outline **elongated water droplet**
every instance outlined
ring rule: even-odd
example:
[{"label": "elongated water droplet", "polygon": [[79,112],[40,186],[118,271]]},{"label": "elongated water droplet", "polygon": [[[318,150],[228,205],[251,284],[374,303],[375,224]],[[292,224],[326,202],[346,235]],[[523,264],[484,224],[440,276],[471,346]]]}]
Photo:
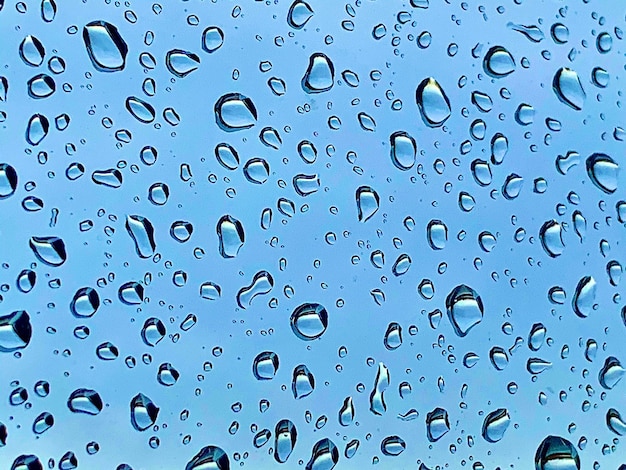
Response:
[{"label": "elongated water droplet", "polygon": [[426,419],[427,437],[430,442],[435,442],[444,436],[450,429],[448,414],[446,410],[442,408],[436,408],[428,413]]},{"label": "elongated water droplet", "polygon": [[586,96],[586,94],[583,88],[577,73],[569,68],[561,68],[556,73],[554,77],[552,87],[558,99],[563,103],[578,111],[582,110]]},{"label": "elongated water droplet", "polygon": [[320,180],[316,174],[309,175],[305,174],[298,174],[293,177],[293,185],[295,190],[297,194],[303,197],[308,196],[315,193],[319,190],[320,186]]},{"label": "elongated water droplet", "polygon": [[408,170],[414,166],[416,162],[417,146],[416,140],[406,132],[402,131],[391,133],[390,139],[391,151],[390,151],[393,164],[399,169],[404,171]]},{"label": "elongated water droplet", "polygon": [[385,413],[387,409],[384,397],[385,390],[389,387],[390,381],[390,377],[388,368],[383,362],[379,362],[373,390],[372,391],[369,398],[370,404],[370,411],[374,414],[379,416]]},{"label": "elongated water droplet", "polygon": [[310,395],[315,389],[315,380],[313,375],[305,365],[302,364],[295,367],[292,376],[292,392],[295,399],[298,400]]},{"label": "elongated water droplet", "polygon": [[166,57],[166,66],[169,72],[180,78],[184,78],[199,67],[200,63],[200,59],[199,56],[193,53],[179,49],[174,49],[167,52]]},{"label": "elongated water droplet", "polygon": [[14,167],[6,163],[0,163],[0,200],[5,199],[13,195],[17,188],[18,180],[18,176],[16,171]]},{"label": "elongated water droplet", "polygon": [[368,220],[378,211],[380,199],[376,191],[368,186],[360,186],[356,192],[356,200],[358,212],[358,220],[361,222],[365,222]]},{"label": "elongated water droplet", "polygon": [[449,99],[437,81],[434,78],[430,77],[423,80],[416,89],[416,102],[420,111],[423,120],[426,125],[430,127],[439,127],[451,116],[451,109]]},{"label": "elongated water droplet", "polygon": [[295,426],[291,421],[284,419],[277,423],[274,434],[275,438],[274,453],[274,459],[280,463],[285,463],[289,458],[297,442],[297,431]]},{"label": "elongated water droplet", "polygon": [[128,48],[126,43],[115,26],[104,21],[94,21],[86,25],[83,29],[83,39],[90,59],[95,69],[102,72],[114,72],[123,70],[125,67]]},{"label": "elongated water droplet", "polygon": [[135,245],[135,250],[138,256],[142,258],[148,258],[154,255],[156,248],[156,244],[154,238],[154,229],[152,223],[145,217],[137,215],[128,215],[126,219],[126,228]]},{"label": "elongated water droplet", "polygon": [[620,436],[626,435],[626,421],[622,417],[618,410],[614,408],[609,408],[606,415],[606,423],[609,429],[616,434]]},{"label": "elongated water droplet", "polygon": [[229,215],[224,215],[219,220],[216,228],[219,244],[219,251],[222,257],[227,258],[235,258],[243,246],[245,241],[245,235],[242,223],[241,222]]},{"label": "elongated water droplet", "polygon": [[591,312],[594,306],[596,294],[596,280],[591,276],[584,276],[579,282],[576,288],[572,301],[572,305],[575,313],[582,318],[586,318]]},{"label": "elongated water droplet", "polygon": [[511,419],[508,410],[504,408],[500,408],[488,414],[484,420],[482,430],[482,435],[485,440],[491,443],[495,443],[501,440],[509,426]]},{"label": "elongated water droplet", "polygon": [[542,246],[547,254],[551,257],[555,258],[561,255],[565,249],[565,245],[562,238],[562,227],[560,223],[555,220],[551,220],[544,223],[541,228],[539,234]]},{"label": "elongated water droplet", "polygon": [[36,146],[48,135],[49,127],[49,121],[44,115],[40,114],[33,114],[29,120],[26,130],[26,139],[30,145]]},{"label": "elongated water droplet", "polygon": [[211,26],[206,28],[203,32],[202,37],[202,49],[208,53],[214,53],[223,46],[224,40],[224,34],[221,28],[215,26]]},{"label": "elongated water droplet", "polygon": [[617,358],[613,356],[606,357],[606,359],[598,375],[598,379],[602,387],[609,390],[615,387],[626,373],[626,371]]},{"label": "elongated water droplet", "polygon": [[19,46],[19,54],[25,64],[36,68],[42,64],[45,56],[45,48],[39,39],[31,35],[27,35],[22,41]]},{"label": "elongated water droplet", "polygon": [[126,99],[125,105],[130,114],[138,120],[143,123],[150,123],[154,121],[156,114],[154,107],[145,101],[133,96],[131,96]]},{"label": "elongated water droplet", "polygon": [[270,273],[266,271],[259,271],[254,275],[251,283],[238,291],[237,298],[238,306],[244,309],[250,306],[254,298],[258,296],[268,294],[272,289],[274,285],[274,280]]}]

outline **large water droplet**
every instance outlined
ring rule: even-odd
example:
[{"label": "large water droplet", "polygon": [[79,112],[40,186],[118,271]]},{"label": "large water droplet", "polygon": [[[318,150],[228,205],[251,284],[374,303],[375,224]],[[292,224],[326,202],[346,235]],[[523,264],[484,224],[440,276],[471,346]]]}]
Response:
[{"label": "large water droplet", "polygon": [[594,184],[597,187],[607,194],[611,194],[617,191],[619,175],[619,165],[608,155],[601,153],[595,153],[586,159],[586,165],[587,173]]},{"label": "large water droplet", "polygon": [[276,424],[274,436],[275,434],[274,456],[275,460],[280,463],[285,463],[291,454],[297,442],[297,431],[295,425],[290,421],[286,419],[283,419]]},{"label": "large water droplet", "polygon": [[88,318],[94,315],[99,307],[100,303],[99,295],[95,289],[88,287],[84,287],[77,290],[70,304],[70,309],[73,315],[78,318]]},{"label": "large water droplet", "polygon": [[151,222],[145,217],[137,215],[128,215],[126,219],[126,228],[135,245],[135,250],[138,256],[142,258],[148,258],[155,254],[156,244],[154,238],[154,229]]},{"label": "large water droplet", "polygon": [[376,191],[368,186],[360,186],[356,192],[356,200],[358,212],[358,220],[361,222],[365,222],[368,220],[378,211],[380,199]]},{"label": "large water droplet", "polygon": [[406,132],[402,131],[391,133],[390,139],[391,151],[390,151],[393,164],[399,169],[404,171],[408,170],[414,166],[416,161],[417,145],[416,140]]},{"label": "large water droplet", "polygon": [[579,282],[576,288],[572,301],[572,305],[575,313],[582,318],[586,318],[591,312],[594,306],[596,294],[596,286],[597,284],[595,280],[592,276],[584,276]]},{"label": "large water droplet", "polygon": [[483,61],[483,68],[488,75],[495,78],[502,78],[514,72],[516,67],[514,59],[507,49],[501,46],[495,46],[490,48],[486,54]]},{"label": "large water droplet", "polygon": [[15,311],[7,315],[0,316],[0,352],[10,352],[27,347],[30,342],[32,334],[32,328],[29,315],[26,311],[25,310]]},{"label": "large water droplet", "polygon": [[313,375],[305,365],[302,364],[295,367],[292,376],[292,391],[293,395],[296,400],[301,399],[311,394],[315,388],[315,380]]},{"label": "large water droplet", "polygon": [[217,125],[223,130],[227,132],[232,132],[245,129],[249,129],[255,125],[257,120],[257,111],[255,106],[251,99],[238,93],[230,93],[220,97],[215,104],[214,108]]},{"label": "large water droplet", "polygon": [[297,307],[293,312],[291,316],[290,322],[293,333],[300,339],[307,341],[313,340],[322,336],[326,330],[328,325],[328,312],[323,306],[317,303],[305,303]]},{"label": "large water droplet", "polygon": [[495,443],[501,440],[503,437],[510,424],[510,416],[508,410],[504,408],[500,408],[488,414],[484,420],[482,430],[482,435],[485,440],[491,443]]},{"label": "large water droplet", "polygon": [[480,323],[483,317],[483,305],[480,295],[470,287],[465,285],[459,285],[452,290],[446,299],[447,314],[456,334],[461,337],[466,336],[470,330]]},{"label": "large water droplet", "polygon": [[311,18],[313,17],[314,13],[312,9],[309,4],[302,0],[295,0],[290,7],[288,12],[287,21],[290,26],[295,29],[302,29]]},{"label": "large water droplet", "polygon": [[444,91],[439,84],[434,78],[430,77],[423,80],[416,89],[416,102],[420,111],[424,123],[430,127],[439,127],[451,116],[451,109],[449,100]]},{"label": "large water droplet", "polygon": [[428,413],[426,419],[427,435],[429,442],[435,442],[445,435],[450,430],[450,426],[447,411],[442,408],[435,408],[434,410]]},{"label": "large water droplet", "polygon": [[331,60],[323,53],[315,53],[310,56],[308,66],[301,82],[304,91],[311,94],[328,91],[333,87],[334,81],[334,66]]},{"label": "large water droplet", "polygon": [[17,187],[18,181],[18,176],[13,166],[6,163],[0,163],[0,200],[7,198],[11,196],[15,193]]},{"label": "large water droplet", "polygon": [[95,21],[87,24],[83,29],[83,39],[90,59],[95,69],[102,72],[113,72],[123,70],[125,66],[128,47],[115,26],[104,21]]},{"label": "large water droplet", "polygon": [[160,409],[156,406],[150,398],[139,392],[130,402],[130,411],[131,423],[135,430],[140,431],[144,431],[153,426],[156,421]]},{"label": "large water droplet", "polygon": [[199,67],[200,63],[200,59],[198,55],[190,52],[179,49],[174,49],[167,52],[166,57],[166,66],[169,72],[180,78],[184,78]]},{"label": "large water droplet", "polygon": [[55,237],[31,237],[29,244],[30,248],[39,260],[49,266],[61,266],[67,260],[67,256],[64,242],[61,238]]},{"label": "large water droplet", "polygon": [[67,401],[67,405],[70,410],[75,413],[80,413],[97,416],[103,409],[103,403],[101,397],[95,390],[81,388],[72,392]]},{"label": "large water droplet", "polygon": [[269,351],[265,351],[256,356],[253,362],[253,374],[257,380],[269,380],[273,379],[277,372],[279,367],[279,357],[276,353]]},{"label": "large water droplet", "polygon": [[36,68],[42,64],[45,56],[45,48],[39,39],[31,35],[27,35],[22,41],[19,46],[19,54],[25,64]]},{"label": "large water droplet", "polygon": [[311,457],[305,466],[306,470],[332,470],[339,460],[339,452],[335,444],[329,438],[324,438],[316,443],[313,447]]},{"label": "large water droplet", "polygon": [[535,470],[551,470],[555,469],[564,470],[580,470],[580,460],[576,449],[572,443],[566,439],[559,436],[548,435],[541,443],[537,449],[535,456]]},{"label": "large water droplet", "polygon": [[577,73],[569,68],[561,68],[556,73],[554,77],[552,86],[555,93],[559,100],[563,103],[578,111],[582,110],[586,96],[585,92],[583,88]]},{"label": "large water droplet", "polygon": [[245,241],[245,235],[242,223],[241,222],[229,215],[224,215],[219,220],[216,228],[219,244],[219,251],[222,257],[227,258],[233,258],[237,256]]},{"label": "large water droplet", "polygon": [[186,465],[185,470],[230,470],[230,465],[228,455],[220,448],[215,446],[206,446],[199,451]]}]

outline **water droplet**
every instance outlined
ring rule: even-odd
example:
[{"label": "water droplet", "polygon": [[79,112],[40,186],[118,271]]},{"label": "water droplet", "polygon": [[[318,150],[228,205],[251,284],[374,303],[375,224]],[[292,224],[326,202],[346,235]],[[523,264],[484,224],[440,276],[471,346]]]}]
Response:
[{"label": "water droplet", "polygon": [[153,402],[150,398],[139,392],[130,402],[130,411],[131,423],[134,429],[138,431],[145,431],[154,425],[160,410]]},{"label": "water droplet", "polygon": [[480,323],[483,317],[483,305],[480,295],[470,287],[465,285],[459,285],[452,290],[446,299],[447,314],[456,334],[461,337],[466,336],[470,330]]},{"label": "water droplet", "polygon": [[388,436],[382,440],[381,445],[381,451],[384,455],[389,456],[397,456],[401,454],[406,448],[406,444],[404,440],[398,436]]},{"label": "water droplet", "polygon": [[203,32],[202,37],[202,49],[208,53],[216,52],[220,48],[221,48],[224,42],[224,33],[219,27],[215,26],[211,26],[206,28]]},{"label": "water droplet", "polygon": [[593,309],[596,295],[596,280],[591,276],[584,276],[579,282],[576,288],[572,301],[572,305],[575,313],[581,318],[585,318],[590,314]]},{"label": "water droplet", "polygon": [[167,52],[166,57],[166,66],[169,72],[180,78],[184,78],[199,67],[200,63],[200,59],[199,56],[193,53],[179,49],[174,49]]},{"label": "water droplet", "polygon": [[14,167],[9,164],[5,163],[0,163],[0,200],[5,199],[13,195],[17,188],[18,180],[18,176],[16,171]]},{"label": "water droplet", "polygon": [[328,312],[323,306],[317,303],[304,303],[296,308],[291,315],[290,324],[293,332],[299,339],[307,341],[313,340],[321,337],[327,329],[328,323]]},{"label": "water droplet", "polygon": [[252,368],[254,376],[258,380],[272,380],[278,371],[279,365],[279,357],[275,352],[266,351],[258,354],[254,359]]},{"label": "water droplet", "polygon": [[487,442],[494,443],[500,441],[503,437],[510,424],[510,416],[508,410],[504,408],[501,408],[490,413],[485,417],[482,429],[482,436]]},{"label": "water droplet", "polygon": [[32,327],[30,321],[30,317],[27,312],[23,310],[19,310],[6,315],[0,316],[0,352],[10,352],[25,348],[29,345],[32,334]]},{"label": "water droplet", "polygon": [[185,470],[202,470],[206,469],[219,470],[230,470],[230,464],[228,456],[221,448],[209,445],[210,446],[203,447],[186,465]]},{"label": "water droplet", "polygon": [[577,452],[573,444],[566,439],[558,436],[548,435],[541,443],[536,450],[535,459],[535,470],[542,470],[559,469],[566,470],[580,470],[580,460]]},{"label": "water droplet", "polygon": [[25,64],[34,67],[38,67],[43,63],[45,55],[45,48],[39,39],[31,35],[27,35],[22,41],[19,46],[19,53],[21,58]]},{"label": "water droplet", "polygon": [[552,86],[555,93],[559,100],[573,109],[578,111],[582,110],[586,95],[577,73],[569,68],[561,68],[556,73],[554,77]]},{"label": "water droplet", "polygon": [[408,170],[414,166],[416,162],[417,144],[414,138],[404,131],[398,131],[391,134],[390,139],[391,151],[390,151],[393,164],[399,169],[404,171]]},{"label": "water droplet", "polygon": [[483,61],[483,68],[488,75],[495,78],[501,78],[509,75],[514,72],[516,67],[514,59],[507,49],[501,46],[495,46],[490,48],[486,54]]},{"label": "water droplet", "polygon": [[449,100],[445,93],[437,81],[434,78],[430,77],[423,80],[416,89],[416,102],[420,111],[423,120],[426,125],[430,127],[440,127],[451,116],[451,109]]},{"label": "water droplet", "polygon": [[154,121],[156,115],[154,107],[145,101],[133,96],[129,96],[126,100],[125,104],[127,109],[131,114],[134,117],[138,120],[143,123],[150,123]]},{"label": "water droplet", "polygon": [[329,438],[325,438],[318,441],[313,447],[310,459],[305,466],[306,470],[333,470],[339,459],[339,452],[335,444]]},{"label": "water droplet", "polygon": [[99,308],[100,300],[98,293],[95,289],[88,287],[83,287],[76,291],[70,304],[70,309],[73,315],[78,318],[88,318],[93,316]]},{"label": "water droplet", "polygon": [[86,25],[83,29],[83,39],[90,59],[95,69],[102,72],[114,72],[124,70],[126,62],[126,56],[128,52],[128,47],[126,43],[115,26],[104,21],[94,21]]},{"label": "water droplet", "polygon": [[599,373],[598,378],[601,386],[606,389],[609,390],[615,387],[626,373],[626,369],[624,369],[619,360],[615,357],[609,355],[606,359]]},{"label": "water droplet", "polygon": [[302,0],[295,0],[290,7],[288,12],[287,19],[289,26],[295,29],[302,29],[310,19],[314,16],[314,12],[308,3]]},{"label": "water droplet", "polygon": [[101,412],[103,408],[103,403],[101,397],[95,390],[80,388],[81,389],[74,390],[69,397],[67,403],[68,408],[74,413],[81,413],[95,416]]},{"label": "water droplet", "polygon": [[29,242],[29,246],[39,261],[45,263],[46,265],[55,267],[64,264],[67,259],[67,256],[64,242],[61,238],[55,237],[36,237],[32,236]]},{"label": "water droplet", "polygon": [[315,389],[315,380],[313,375],[305,365],[303,364],[295,366],[292,377],[292,392],[295,399],[298,400],[310,395]]},{"label": "water droplet", "polygon": [[33,114],[29,120],[26,131],[26,139],[30,145],[37,146],[47,136],[49,129],[49,121],[44,115],[38,114]]},{"label": "water droplet", "polygon": [[137,215],[128,215],[126,218],[126,228],[135,245],[135,250],[138,256],[142,258],[149,258],[154,255],[156,248],[156,244],[154,238],[154,229],[152,223],[145,217]]},{"label": "water droplet", "polygon": [[428,413],[426,419],[427,435],[429,442],[436,442],[446,434],[450,429],[448,414],[446,410],[442,408],[436,408]]},{"label": "water droplet", "polygon": [[303,90],[309,94],[320,93],[328,91],[333,87],[334,81],[334,66],[331,60],[324,54],[319,52],[311,55],[309,59],[309,63],[301,82]]},{"label": "water droplet", "polygon": [[368,186],[360,186],[356,192],[356,200],[358,212],[358,220],[361,222],[365,222],[368,220],[378,211],[380,199],[376,191]]},{"label": "water droplet", "polygon": [[238,93],[230,93],[220,97],[215,104],[214,108],[217,125],[223,130],[227,132],[232,132],[245,129],[249,129],[255,125],[257,120],[257,111],[255,106],[251,99]]},{"label": "water droplet", "polygon": [[617,191],[619,175],[619,165],[608,155],[601,153],[595,153],[586,159],[586,164],[587,174],[596,187],[597,187],[607,194],[611,194]]},{"label": "water droplet", "polygon": [[284,419],[277,423],[274,434],[275,435],[274,456],[275,460],[280,463],[285,463],[289,458],[297,442],[297,431],[295,426],[291,421]]}]

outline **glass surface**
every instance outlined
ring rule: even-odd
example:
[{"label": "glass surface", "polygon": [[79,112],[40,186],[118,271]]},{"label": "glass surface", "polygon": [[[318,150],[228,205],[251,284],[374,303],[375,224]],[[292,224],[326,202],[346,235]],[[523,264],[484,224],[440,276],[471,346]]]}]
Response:
[{"label": "glass surface", "polygon": [[626,258],[624,63],[626,16],[622,0],[461,2],[457,0],[227,1],[0,0],[0,469],[204,469],[253,468],[352,469],[375,465],[384,469],[616,469],[625,463],[626,312],[620,280]]}]

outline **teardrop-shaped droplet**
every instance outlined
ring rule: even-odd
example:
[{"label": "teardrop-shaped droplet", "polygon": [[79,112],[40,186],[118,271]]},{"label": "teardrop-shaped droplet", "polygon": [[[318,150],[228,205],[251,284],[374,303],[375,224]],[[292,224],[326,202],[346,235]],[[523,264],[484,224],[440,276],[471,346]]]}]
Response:
[{"label": "teardrop-shaped droplet", "polygon": [[12,352],[27,347],[30,342],[32,334],[32,328],[29,315],[25,310],[19,310],[6,315],[0,316],[0,352]]},{"label": "teardrop-shaped droplet", "polygon": [[150,398],[139,392],[130,402],[130,411],[131,423],[135,430],[140,431],[145,431],[154,425],[160,410]]},{"label": "teardrop-shaped droplet", "polygon": [[389,456],[397,456],[401,454],[406,448],[406,444],[404,440],[398,436],[388,436],[381,441],[381,451],[384,455]]},{"label": "teardrop-shaped droplet", "polygon": [[322,336],[326,330],[328,325],[328,312],[323,306],[317,303],[304,303],[299,306],[292,312],[290,322],[293,333],[301,340],[310,341],[318,338]]},{"label": "teardrop-shaped droplet", "polygon": [[470,287],[465,285],[459,285],[452,290],[446,299],[447,314],[455,332],[458,336],[463,337],[467,335],[469,331],[481,322],[483,317],[483,305],[480,295]]},{"label": "teardrop-shaped droplet", "polygon": [[101,397],[95,390],[80,388],[81,389],[74,390],[69,397],[67,403],[68,408],[74,413],[81,413],[96,416],[103,410],[103,403]]},{"label": "teardrop-shaped droplet", "polygon": [[358,212],[358,220],[361,222],[365,222],[368,220],[378,211],[380,199],[376,191],[368,186],[360,186],[356,192],[356,200]]},{"label": "teardrop-shaped droplet", "polygon": [[311,94],[329,91],[333,87],[334,81],[334,66],[331,60],[324,54],[319,52],[310,55],[308,67],[301,81],[304,91]]},{"label": "teardrop-shaped droplet", "polygon": [[29,244],[31,249],[39,260],[49,266],[61,266],[67,260],[67,256],[64,242],[61,238],[55,237],[31,237]]},{"label": "teardrop-shaped droplet", "polygon": [[541,443],[538,447],[535,454],[535,470],[580,470],[580,460],[576,449],[572,443],[566,439],[559,436],[548,435]]},{"label": "teardrop-shaped droplet", "polygon": [[245,129],[249,129],[255,125],[257,120],[257,111],[255,106],[251,99],[238,93],[230,93],[220,97],[215,104],[214,109],[217,125],[223,130],[227,132],[232,132]]},{"label": "teardrop-shaped droplet", "polygon": [[154,238],[154,229],[151,222],[145,217],[137,215],[128,215],[126,219],[126,228],[134,243],[137,255],[143,258],[148,258],[154,255],[156,248],[156,244]]},{"label": "teardrop-shaped droplet", "polygon": [[601,153],[595,153],[586,159],[586,164],[587,174],[596,187],[597,187],[607,194],[612,194],[617,190],[619,177],[619,166],[617,162],[608,155]]},{"label": "teardrop-shaped droplet", "polygon": [[483,68],[488,75],[495,78],[501,78],[509,75],[514,72],[516,67],[514,59],[508,50],[501,46],[495,46],[490,48],[486,54],[483,61]]},{"label": "teardrop-shaped droplet", "polygon": [[558,99],[563,103],[578,111],[582,110],[586,96],[578,75],[575,71],[568,68],[561,68],[556,73],[553,80],[553,89]]},{"label": "teardrop-shaped droplet", "polygon": [[95,21],[87,24],[83,29],[83,39],[90,59],[95,69],[102,72],[114,72],[123,70],[125,66],[128,47],[126,43],[115,26],[104,21]]},{"label": "teardrop-shaped droplet", "polygon": [[451,109],[449,99],[437,81],[434,78],[430,77],[423,80],[416,89],[416,102],[420,111],[423,120],[426,125],[430,127],[440,127],[451,116]]},{"label": "teardrop-shaped droplet", "polygon": [[295,0],[290,7],[288,12],[287,19],[289,26],[295,29],[302,29],[306,24],[314,15],[313,11],[309,4],[302,0]]},{"label": "teardrop-shaped droplet", "polygon": [[376,377],[374,382],[374,386],[369,398],[370,404],[370,411],[377,416],[381,416],[386,412],[387,408],[384,395],[390,383],[390,376],[388,367],[383,363],[379,361]]},{"label": "teardrop-shaped droplet", "polygon": [[344,401],[342,406],[338,413],[338,417],[340,425],[345,427],[350,425],[354,420],[355,412],[355,408],[353,402],[352,397],[347,397]]},{"label": "teardrop-shaped droplet", "polygon": [[216,158],[221,165],[227,169],[232,170],[236,170],[239,165],[239,157],[238,153],[234,147],[227,143],[218,143],[215,148],[215,154]]},{"label": "teardrop-shaped droplet", "polygon": [[193,53],[179,49],[174,49],[166,52],[166,66],[169,72],[180,78],[184,78],[199,67],[200,63],[200,59],[199,56]]}]

